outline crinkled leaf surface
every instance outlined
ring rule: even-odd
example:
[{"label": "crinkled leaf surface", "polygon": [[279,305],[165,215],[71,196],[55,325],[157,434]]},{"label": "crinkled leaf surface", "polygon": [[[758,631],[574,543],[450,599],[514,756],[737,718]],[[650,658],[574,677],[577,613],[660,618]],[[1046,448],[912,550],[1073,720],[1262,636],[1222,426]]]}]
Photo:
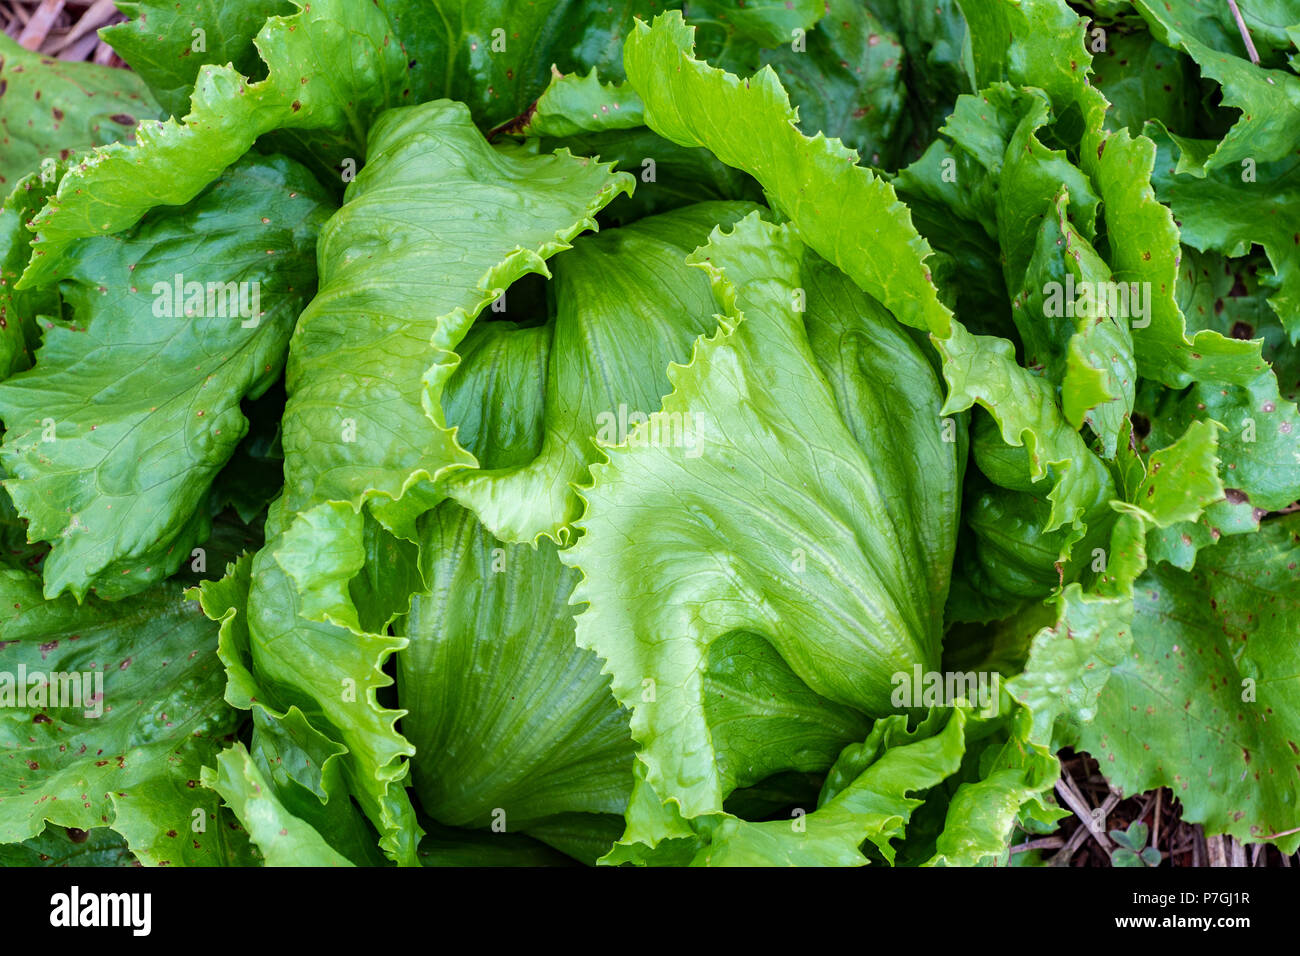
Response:
[{"label": "crinkled leaf surface", "polygon": [[[544,534],[562,544],[582,508],[574,487],[589,483],[588,465],[599,456],[598,444],[622,444],[640,421],[659,409],[662,395],[669,391],[668,364],[687,360],[695,338],[716,328],[713,299],[705,273],[686,264],[687,256],[706,241],[714,226],[729,226],[755,207],[750,204],[701,203],[593,236],[577,238],[573,249],[554,260],[555,315],[548,344],[544,435],[537,457],[518,467],[474,470],[455,476],[447,493],[474,512],[495,535],[509,541],[529,542]],[[683,427],[674,440],[689,442],[693,436]]]},{"label": "crinkled leaf surface", "polygon": [[[976,401],[996,414],[1009,444],[1029,443],[1036,479],[1048,475],[1048,464],[1061,463],[1062,485],[1053,489],[1053,527],[1078,523],[1090,504],[1104,499],[1105,470],[1063,418],[1044,382],[1015,365],[1012,342],[972,335],[955,322],[936,292],[925,263],[932,250],[911,224],[910,215],[890,185],[856,163],[857,155],[836,141],[802,135],[795,125],[797,118],[774,72],[767,68],[745,81],[693,58],[693,31],[673,12],[657,18],[653,28],[641,25],[629,39],[625,56],[630,81],[643,99],[648,124],[658,133],[684,146],[706,145],[723,162],[751,172],[762,184],[779,209],[791,218],[800,238],[891,311],[900,322],[931,333],[945,360],[945,376],[951,386],[944,413],[962,411]],[[879,225],[870,243],[862,241],[861,231],[847,224],[869,210]]]},{"label": "crinkled leaf surface", "polygon": [[[547,271],[543,261],[593,224],[591,216],[631,181],[594,162],[560,153],[544,156],[492,149],[474,127],[464,107],[444,100],[388,113],[372,128],[367,168],[349,188],[346,204],[321,232],[319,254],[321,291],[301,318],[291,346],[287,380],[289,399],[284,422],[287,497],[293,511],[327,500],[361,502],[379,495],[396,502],[418,481],[475,464],[444,422],[438,396],[458,360],[454,351],[476,316],[522,274]],[[424,500],[402,504],[401,520],[408,523],[429,506]],[[472,219],[462,215],[467,207],[481,212]]]},{"label": "crinkled leaf surface", "polygon": [[[250,594],[254,556],[246,554],[230,565],[223,579],[204,581],[197,592],[190,591],[210,619],[219,622],[218,656],[226,670],[225,700],[234,707],[252,712],[253,724],[249,752],[256,770],[269,787],[269,797],[301,824],[297,828],[310,827],[328,838],[330,847],[358,865],[383,865],[385,861],[376,835],[348,795],[352,781],[357,780],[346,746],[322,732],[296,705],[280,708],[278,693],[255,676],[250,623]],[[401,818],[402,809],[396,800],[388,812],[414,830],[414,823]],[[317,717],[317,723],[327,728],[331,725]]]},{"label": "crinkled leaf surface", "polygon": [[1142,330],[1132,338],[1139,374],[1178,389],[1192,381],[1216,379],[1241,384],[1257,376],[1258,354],[1251,343],[1229,340],[1211,330],[1202,330],[1188,340],[1186,326],[1174,300],[1179,250],[1177,229],[1169,210],[1157,201],[1151,181],[1156,149],[1147,139],[1131,137],[1126,129],[1108,133],[1104,125],[1108,101],[1087,81],[1092,57],[1084,46],[1085,22],[1060,0],[1024,0],[1020,3],[967,3],[963,7],[970,25],[976,70],[982,88],[1001,80],[1046,91],[1056,112],[1078,130],[1077,161],[1102,201],[1109,252],[1107,260],[1114,281],[1147,283],[1151,302]]},{"label": "crinkled leaf surface", "polygon": [[[669,372],[675,389],[655,416],[595,467],[579,541],[561,557],[585,574],[572,600],[591,604],[578,619],[577,640],[607,659],[616,698],[632,709],[632,729],[654,791],[677,800],[687,817],[718,810],[723,796],[704,708],[703,666],[710,644],[732,630],[749,630],[766,637],[805,684],[830,699],[874,713],[888,712],[889,675],[935,659],[955,525],[958,444],[943,442],[937,426],[938,384],[918,347],[846,279],[809,256],[788,228],[771,227],[754,215],[695,255],[709,264],[728,325],[714,338],[700,339],[690,365]],[[797,308],[802,279],[826,298],[807,303],[829,342],[818,357]],[[663,439],[673,415],[693,433],[693,445]],[[854,352],[858,341],[891,342],[887,356],[880,347]],[[910,452],[890,448],[888,442],[905,434]],[[636,547],[625,545],[636,527]]]},{"label": "crinkled leaf surface", "polygon": [[160,209],[127,234],[80,241],[60,289],[73,314],[71,322],[48,327],[34,367],[0,384],[0,415],[8,428],[0,455],[13,477],[5,484],[19,511],[30,521],[29,536],[55,545],[45,567],[45,591],[52,598],[67,588],[80,597],[93,587],[108,598],[134,593],[172,573],[206,534],[206,502],[211,482],[248,427],[238,403],[263,391],[282,368],[291,329],[316,285],[311,252],[329,200],[306,171],[285,159],[241,161],[189,206]]},{"label": "crinkled leaf surface", "polygon": [[867,862],[858,847],[869,840],[890,863],[894,852],[890,841],[902,835],[913,811],[924,801],[911,794],[928,790],[959,769],[965,746],[966,711],[954,709],[940,732],[907,734],[905,718],[893,717],[877,722],[866,742],[849,746],[830,773],[830,778],[848,777],[847,785],[841,784],[829,799],[821,800],[816,809],[787,821],[749,822],[734,817],[722,820],[710,833],[710,844],[696,854],[692,865],[721,866],[855,866]]},{"label": "crinkled leaf surface", "polygon": [[347,866],[349,861],[333,849],[318,832],[289,813],[280,802],[242,743],[237,744],[217,755],[215,772],[211,767],[203,767],[202,781],[205,786],[219,793],[247,830],[250,839],[259,847],[268,866]]},{"label": "crinkled leaf surface", "polygon": [[[265,704],[269,717],[283,723],[296,707],[303,717],[295,735],[312,743],[309,749],[298,743],[293,750],[345,753],[341,768],[347,787],[377,831],[381,848],[400,865],[418,865],[415,854],[420,834],[404,784],[408,771],[406,760],[414,750],[394,727],[402,712],[382,705],[377,694],[393,681],[383,670],[384,662],[406,642],[386,633],[306,619],[298,590],[275,559],[289,516],[282,497],[271,507],[267,520],[267,545],[252,558],[246,600],[227,593],[208,610],[214,617],[234,614],[222,658],[232,676],[227,698],[240,707]],[[342,802],[321,819],[336,819],[346,808],[346,795],[314,775],[298,780],[326,803]],[[364,564],[364,543],[330,526],[319,543],[322,550],[336,549],[351,563],[350,545],[362,552],[357,565]],[[241,650],[246,628],[247,651]]]},{"label": "crinkled leaf surface", "polygon": [[255,42],[269,74],[255,83],[228,65],[205,66],[199,71],[189,111],[184,118],[140,124],[134,145],[119,144],[97,150],[80,161],[60,181],[57,193],[33,222],[36,236],[32,261],[21,282],[30,288],[47,282],[65,268],[62,257],[75,239],[117,232],[138,222],[147,211],[159,205],[180,205],[193,199],[227,167],[248,151],[260,134],[284,128],[336,130],[348,133],[353,157],[364,150],[369,123],[384,107],[412,101],[405,83],[407,63],[397,45],[390,42],[390,25],[380,8],[372,4],[352,5],[343,0],[316,0],[292,16],[269,19]]},{"label": "crinkled leaf surface", "polygon": [[559,74],[554,76],[520,131],[529,136],[565,137],[579,134],[634,128],[644,125],[640,100],[627,84],[602,82],[594,67],[586,74]]},{"label": "crinkled leaf surface", "polygon": [[[233,827],[216,794],[199,785],[200,772],[238,723],[237,715],[221,702],[223,678],[216,652],[216,629],[194,606],[181,601],[178,588],[166,585],[121,602],[109,603],[92,598],[80,607],[71,597],[43,600],[39,577],[27,571],[0,570],[4,607],[15,609],[0,630],[0,729],[5,757],[0,761],[0,842],[20,842],[40,833],[46,822],[85,830],[109,826],[124,837],[137,858],[146,864],[201,865],[246,864],[253,861],[245,832]],[[77,689],[86,691],[77,706],[55,706],[55,693],[71,694],[69,683],[58,675],[75,676]],[[26,706],[20,706],[17,683],[25,673]],[[76,699],[59,696],[61,705]],[[40,700],[32,695],[44,685]]]},{"label": "crinkled leaf surface", "polygon": [[124,0],[116,6],[130,20],[106,27],[100,35],[148,86],[159,103],[171,116],[184,116],[200,69],[205,64],[222,65],[230,62],[243,76],[255,76],[261,66],[253,40],[270,17],[293,12],[294,6],[287,0],[191,0],[184,5],[157,0]]}]

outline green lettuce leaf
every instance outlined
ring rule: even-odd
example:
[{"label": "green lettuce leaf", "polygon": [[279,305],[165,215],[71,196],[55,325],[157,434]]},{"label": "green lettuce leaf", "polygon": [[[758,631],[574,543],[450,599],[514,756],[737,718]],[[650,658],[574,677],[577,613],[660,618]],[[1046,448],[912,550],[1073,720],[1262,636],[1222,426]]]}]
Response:
[{"label": "green lettuce leaf", "polygon": [[[1118,513],[1107,547],[1094,550],[1090,556],[1093,578],[1086,589],[1080,582],[1071,583],[1059,596],[1057,623],[1035,635],[1023,672],[1009,681],[1008,690],[1033,713],[1032,740],[1070,744],[1079,725],[1091,722],[1097,713],[1096,700],[1106,686],[1111,670],[1128,652],[1133,640],[1134,584],[1147,567],[1146,538],[1150,531],[1197,520],[1206,506],[1223,498],[1224,490],[1218,476],[1217,423],[1193,422],[1178,441],[1152,455],[1147,467],[1137,460],[1134,464],[1145,477],[1135,481],[1126,500],[1111,503]],[[1059,719],[1069,726],[1055,727]]]},{"label": "green lettuce leaf", "polygon": [[[296,816],[324,831],[346,836],[335,846],[356,863],[363,850],[355,822],[348,813],[350,793],[377,831],[379,844],[389,858],[402,865],[418,865],[416,854],[420,831],[404,785],[413,748],[394,727],[403,713],[384,705],[378,694],[393,683],[382,666],[407,641],[387,634],[387,628],[358,629],[306,619],[297,590],[275,558],[289,517],[282,498],[272,505],[267,520],[267,544],[259,553],[231,568],[220,589],[202,596],[204,611],[222,624],[221,658],[230,677],[225,699],[238,708],[251,709],[263,728],[256,757],[265,761],[272,751],[288,752],[296,763],[310,762],[289,779],[275,780],[278,797]],[[409,553],[387,554],[393,567],[414,563]],[[357,544],[365,562],[365,541]]]},{"label": "green lettuce leaf", "polygon": [[216,756],[217,770],[204,766],[201,779],[205,786],[219,793],[249,833],[249,839],[259,847],[268,866],[330,866],[351,865],[348,860],[333,849],[318,832],[288,812],[278,799],[242,743],[238,743]]},{"label": "green lettuce leaf", "polygon": [[1258,376],[1259,355],[1251,343],[1227,339],[1212,330],[1202,330],[1188,340],[1185,323],[1174,299],[1179,253],[1178,232],[1169,210],[1158,202],[1151,184],[1155,158],[1154,144],[1123,129],[1109,133],[1105,128],[1106,98],[1087,81],[1092,59],[1084,44],[1085,22],[1060,0],[1025,0],[1021,3],[968,3],[962,5],[970,24],[976,72],[981,89],[999,81],[1043,89],[1051,100],[1060,127],[1072,130],[1079,167],[1089,178],[1102,204],[1112,278],[1150,290],[1150,306],[1142,328],[1134,330],[1133,346],[1139,374],[1179,389],[1194,381],[1218,380],[1242,385]]},{"label": "green lettuce leaf", "polygon": [[1182,242],[1201,251],[1215,250],[1231,257],[1242,256],[1255,244],[1262,247],[1272,267],[1272,273],[1259,276],[1264,285],[1274,290],[1268,301],[1294,340],[1300,339],[1300,246],[1295,239],[1300,232],[1286,213],[1300,201],[1300,159],[1293,153],[1280,161],[1255,165],[1249,170],[1231,167],[1215,169],[1199,178],[1186,174],[1180,175],[1175,161],[1186,153],[1190,141],[1172,138],[1164,128],[1154,123],[1146,127],[1146,134],[1156,142],[1159,151],[1153,180],[1159,199],[1170,206],[1180,225]]},{"label": "green lettuce leaf", "polygon": [[[562,152],[548,157],[492,149],[473,126],[464,107],[442,100],[386,114],[373,128],[367,167],[349,189],[346,203],[321,232],[319,255],[322,288],[299,322],[290,349],[284,434],[287,508],[298,512],[327,501],[364,502],[375,498],[387,525],[409,532],[414,520],[437,500],[425,482],[476,464],[446,424],[438,398],[458,359],[453,351],[477,316],[516,279],[528,273],[546,273],[545,258],[569,247],[569,239],[593,225],[591,216],[617,193],[631,189],[630,178]],[[459,217],[466,205],[485,211],[479,219]],[[455,222],[455,230],[430,228],[443,222]]]},{"label": "green lettuce leaf", "polygon": [[189,111],[183,119],[140,124],[134,145],[117,144],[98,149],[73,166],[61,180],[56,194],[34,220],[33,258],[20,283],[29,288],[45,284],[65,268],[63,259],[74,240],[118,232],[136,223],[154,206],[187,204],[246,152],[261,134],[284,128],[338,131],[345,134],[346,156],[359,157],[364,151],[368,127],[380,110],[412,100],[405,84],[408,63],[397,45],[390,42],[391,26],[377,5],[350,6],[342,0],[316,0],[292,16],[269,18],[255,42],[268,71],[266,78],[254,82],[229,65],[205,66],[199,72]]},{"label": "green lettuce leaf", "polygon": [[[629,79],[643,99],[648,124],[658,133],[684,146],[706,145],[722,161],[755,174],[779,210],[789,217],[800,238],[910,327],[929,331],[944,358],[950,392],[943,413],[957,413],[978,402],[998,416],[1007,443],[1018,445],[1028,440],[1036,479],[1047,477],[1050,465],[1058,465],[1063,484],[1053,489],[1052,529],[1071,522],[1081,533],[1083,513],[1105,498],[1106,470],[1063,418],[1046,383],[1016,365],[1011,342],[971,335],[957,323],[939,298],[925,261],[932,251],[913,226],[907,208],[898,201],[893,187],[856,163],[857,155],[836,141],[802,136],[795,125],[797,118],[774,72],[767,68],[745,81],[692,58],[693,32],[675,13],[658,17],[653,27],[640,26],[628,40],[625,58]],[[871,243],[863,242],[860,231],[846,223],[849,209],[855,218],[870,213],[877,224]]]},{"label": "green lettuce leaf", "polygon": [[797,33],[807,33],[827,11],[822,0],[695,0],[692,6],[732,27],[746,38],[768,47],[791,43]]},{"label": "green lettuce leaf", "polygon": [[[657,17],[652,28],[640,23],[628,39],[624,57],[629,80],[643,100],[647,123],[657,134],[686,147],[706,146],[722,162],[755,175],[779,210],[793,221],[802,241],[841,269],[906,324],[945,336],[952,317],[939,301],[924,263],[931,250],[913,228],[907,211],[888,183],[856,164],[858,155],[835,140],[805,137],[797,128],[797,117],[774,71],[767,67],[746,81],[693,58],[694,29],[673,12]],[[853,210],[859,216],[869,210],[879,216],[879,231],[870,245],[862,243],[857,231],[835,228],[837,217],[822,212],[820,197],[835,196],[835,209]]]},{"label": "green lettuce leaf", "polygon": [[256,77],[261,65],[253,40],[270,17],[293,12],[293,5],[286,0],[200,0],[182,5],[154,0],[124,0],[116,5],[130,20],[105,27],[99,34],[130,67],[133,73],[145,81],[158,102],[170,116],[184,116],[201,66],[232,64],[242,76]]},{"label": "green lettuce leaf", "polygon": [[56,289],[21,292],[13,287],[25,267],[30,254],[28,243],[31,237],[25,225],[47,199],[57,180],[55,169],[48,168],[44,173],[31,173],[20,181],[0,206],[0,381],[12,374],[30,367],[40,334],[38,316],[61,316],[62,306]]},{"label": "green lettuce leaf", "polygon": [[899,40],[867,5],[849,0],[829,0],[825,14],[797,50],[788,38],[760,56],[761,64],[773,67],[799,111],[799,127],[810,135],[820,132],[839,139],[868,159],[872,166],[893,168],[901,142],[897,134],[903,114],[906,91],[903,80],[907,60]]},{"label": "green lettuce leaf", "polygon": [[519,131],[528,136],[566,137],[574,135],[640,127],[645,125],[640,100],[627,84],[601,82],[594,67],[585,76],[578,74],[559,74],[554,76]]},{"label": "green lettuce leaf", "polygon": [[709,844],[697,853],[691,865],[718,866],[856,866],[868,861],[858,848],[868,840],[890,864],[896,853],[890,842],[903,835],[912,813],[924,800],[909,794],[928,790],[959,770],[965,745],[966,711],[955,708],[937,734],[924,725],[914,734],[908,732],[906,717],[896,716],[877,721],[865,743],[849,745],[831,770],[823,797],[814,811],[795,815],[791,820],[752,822],[729,816],[709,831]]},{"label": "green lettuce leaf", "polygon": [[979,713],[965,706],[931,709],[913,728],[901,713],[877,720],[864,740],[845,747],[827,774],[819,795],[793,795],[765,820],[746,820],[732,813],[713,814],[684,821],[668,801],[658,807],[659,818],[655,821],[648,801],[658,800],[640,777],[624,839],[600,862],[649,865],[760,866],[821,865],[854,866],[878,861],[941,866],[1006,865],[1010,838],[1016,826],[1048,827],[1063,814],[1048,796],[1059,773],[1059,764],[1043,746],[1026,740],[1029,713],[996,691],[996,704]]},{"label": "green lettuce leaf", "polygon": [[[1221,84],[1223,106],[1241,112],[1231,129],[1211,151],[1195,157],[1185,156],[1179,170],[1200,177],[1220,168],[1240,172],[1243,162],[1264,163],[1280,160],[1295,152],[1300,114],[1300,77],[1281,69],[1269,69],[1244,57],[1244,43],[1227,13],[1216,10],[1215,5],[1187,0],[1133,0],[1134,7],[1146,20],[1153,35],[1167,47],[1183,49],[1198,65],[1202,75]],[[1284,22],[1275,24],[1280,31],[1291,24]],[[1295,10],[1289,10],[1288,20],[1296,20]],[[1279,37],[1285,49],[1286,40]]]},{"label": "green lettuce leaf", "polygon": [[1106,115],[1107,129],[1127,129],[1134,137],[1142,133],[1145,121],[1156,120],[1173,129],[1186,130],[1194,125],[1197,93],[1191,62],[1187,56],[1158,42],[1145,30],[1133,30],[1127,23],[1124,29],[1105,29],[1105,50],[1096,51],[1090,36],[1089,49],[1099,54],[1092,59],[1093,72],[1091,82],[1105,95],[1111,106]]},{"label": "green lettuce leaf", "polygon": [[421,865],[427,867],[569,867],[578,865],[573,859],[526,835],[511,833],[496,833],[458,829],[425,822],[424,827],[428,832],[420,843],[419,858]]},{"label": "green lettuce leaf", "polygon": [[130,867],[139,865],[123,837],[108,828],[100,828],[87,831],[74,828],[64,828],[49,824],[39,836],[21,842],[0,845],[0,867]]},{"label": "green lettuce leaf", "polygon": [[0,34],[0,181],[0,197],[6,196],[21,177],[36,170],[47,159],[68,159],[71,154],[91,147],[131,140],[138,122],[155,118],[158,109],[141,78],[129,72],[93,64],[53,59],[23,48],[7,35]]},{"label": "green lettuce leaf", "polygon": [[[805,252],[789,227],[776,228],[751,215],[729,236],[716,235],[693,259],[707,264],[725,321],[719,335],[699,340],[690,365],[669,371],[674,388],[659,412],[594,468],[580,538],[561,558],[585,573],[572,602],[591,604],[578,618],[577,641],[607,659],[615,696],[632,711],[632,730],[653,791],[676,801],[687,817],[718,811],[725,795],[704,705],[704,666],[710,645],[731,631],[750,630],[766,638],[800,679],[823,697],[873,713],[888,713],[891,674],[935,661],[955,529],[959,441],[944,442],[936,412],[940,398],[932,367],[913,341],[842,276]],[[693,430],[700,454],[671,441],[649,441],[675,419]],[[892,500],[906,500],[907,526],[894,524]],[[808,319],[800,320],[806,286]],[[680,607],[701,608],[683,618]]]},{"label": "green lettuce leaf", "polygon": [[[358,865],[382,865],[386,860],[379,848],[379,839],[349,796],[353,770],[348,747],[317,728],[317,723],[341,738],[328,721],[318,716],[315,724],[295,705],[281,706],[280,695],[254,675],[249,596],[252,582],[253,556],[245,554],[229,566],[223,579],[205,581],[187,596],[197,599],[204,613],[219,625],[217,654],[226,671],[225,701],[237,709],[252,711],[253,724],[249,752],[257,770],[270,789],[270,797],[302,824],[328,836],[331,848]],[[401,806],[394,802],[394,815],[401,817]]]},{"label": "green lettuce leaf", "polygon": [[611,696],[597,657],[573,643],[573,611],[567,604],[578,575],[560,564],[553,545],[544,541],[538,548],[504,545],[488,534],[469,512],[448,501],[422,520],[422,551],[427,588],[413,598],[409,613],[397,629],[410,643],[399,653],[398,692],[405,712],[401,729],[416,749],[412,776],[424,810],[444,824],[520,831],[549,817],[576,811],[622,814],[632,787],[632,747],[625,713]]},{"label": "green lettuce leaf", "polygon": [[1,570],[4,607],[15,609],[0,628],[0,743],[11,757],[0,768],[0,843],[20,842],[40,834],[46,823],[86,830],[108,826],[125,838],[133,854],[146,865],[245,865],[255,861],[246,834],[232,822],[216,794],[200,785],[201,770],[239,723],[237,715],[222,703],[222,672],[216,656],[216,629],[170,585],[110,604],[93,598],[80,606],[71,597],[43,600],[39,576],[23,570]]},{"label": "green lettuce leaf", "polygon": [[[714,226],[729,226],[755,207],[749,204],[702,203],[639,221],[633,225],[576,240],[573,249],[555,259],[554,293],[556,314],[548,326],[550,339],[528,336],[538,346],[547,342],[543,439],[537,455],[520,466],[466,471],[453,477],[446,493],[474,512],[493,534],[507,541],[530,543],[543,534],[562,545],[569,536],[569,526],[582,512],[575,487],[589,483],[589,465],[600,456],[598,444],[621,444],[638,422],[657,410],[670,385],[666,373],[670,363],[686,361],[696,336],[715,330],[714,304],[706,275],[686,264],[686,256],[705,242]],[[688,429],[668,440],[692,441]]]},{"label": "green lettuce leaf", "polygon": [[1082,727],[1081,746],[1097,757],[1108,778],[1126,794],[1168,785],[1178,798],[1184,819],[1250,843],[1274,839],[1282,853],[1293,853],[1300,842],[1297,802],[1300,778],[1295,682],[1298,671],[1294,637],[1300,612],[1300,577],[1295,567],[1300,548],[1297,515],[1262,522],[1259,533],[1226,538],[1200,554],[1191,574],[1165,564],[1150,569],[1135,583],[1132,651],[1114,664],[1092,723]]},{"label": "green lettuce leaf", "polygon": [[762,201],[762,188],[747,174],[722,164],[707,149],[683,147],[660,136],[648,128],[639,127],[542,139],[540,145],[544,152],[568,148],[573,154],[609,162],[616,170],[636,177],[635,193],[617,196],[599,213],[601,223],[630,224],[640,219],[700,202],[724,200]]},{"label": "green lettuce leaf", "polygon": [[[569,246],[567,240],[592,224],[591,215],[629,182],[592,162],[561,154],[543,157],[517,150],[495,151],[480,137],[463,106],[441,101],[386,114],[371,132],[369,163],[350,188],[346,205],[321,232],[321,291],[300,319],[290,350],[284,432],[286,491],[269,518],[267,544],[255,559],[248,603],[250,640],[259,678],[349,749],[349,783],[381,835],[381,846],[401,863],[413,863],[418,834],[402,783],[411,746],[393,727],[401,713],[380,705],[374,691],[391,683],[381,666],[406,640],[387,635],[387,623],[406,610],[419,577],[411,549],[358,512],[365,501],[389,529],[414,539],[416,519],[441,498],[429,480],[476,463],[444,422],[438,396],[459,360],[453,351],[473,321],[516,277],[545,270],[545,257]],[[480,219],[462,218],[466,203],[486,211]],[[363,571],[365,601],[349,583]],[[443,222],[457,222],[456,231],[436,231]],[[354,691],[338,699],[340,683]]]},{"label": "green lettuce leaf", "polygon": [[[239,401],[260,394],[279,374],[297,315],[315,289],[312,246],[329,209],[327,198],[306,171],[286,159],[241,161],[190,205],[159,210],[126,235],[81,240],[60,289],[73,315],[70,324],[49,324],[34,367],[0,384],[0,414],[7,427],[0,456],[12,477],[5,485],[20,513],[30,521],[29,536],[55,545],[45,565],[45,593],[53,598],[67,588],[80,598],[92,587],[109,599],[135,593],[175,571],[207,533],[207,498],[211,483],[248,428]],[[181,266],[174,255],[182,245],[189,254]]]}]

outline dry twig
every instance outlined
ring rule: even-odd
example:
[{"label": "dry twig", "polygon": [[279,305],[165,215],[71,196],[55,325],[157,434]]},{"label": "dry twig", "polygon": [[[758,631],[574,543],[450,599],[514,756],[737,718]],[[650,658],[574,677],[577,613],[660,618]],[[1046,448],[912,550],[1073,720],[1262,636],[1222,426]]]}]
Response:
[{"label": "dry twig", "polygon": [[1232,12],[1252,63],[1257,65],[1260,60],[1259,56],[1240,10],[1235,0],[1227,0]]}]

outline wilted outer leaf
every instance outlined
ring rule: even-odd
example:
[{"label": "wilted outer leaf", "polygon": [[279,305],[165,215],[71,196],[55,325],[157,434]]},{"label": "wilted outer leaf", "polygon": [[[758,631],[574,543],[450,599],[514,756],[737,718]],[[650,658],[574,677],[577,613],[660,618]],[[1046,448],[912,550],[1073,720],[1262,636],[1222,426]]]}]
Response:
[{"label": "wilted outer leaf", "polygon": [[[1227,832],[1242,841],[1257,841],[1300,826],[1300,691],[1297,687],[1300,659],[1295,637],[1300,628],[1300,515],[1262,522],[1260,533],[1230,537],[1201,552],[1191,574],[1166,565],[1150,569],[1136,584],[1133,651],[1113,667],[1094,722],[1084,727],[1080,744],[1099,760],[1104,773],[1128,794],[1168,785],[1182,805],[1183,820],[1204,824],[1209,833]],[[1283,853],[1295,852],[1300,834],[1293,833],[1276,841]]]},{"label": "wilted outer leaf", "polygon": [[44,158],[65,159],[73,152],[96,146],[130,139],[138,121],[155,118],[158,110],[143,81],[132,73],[95,64],[52,59],[27,50],[6,35],[0,34],[0,198],[4,198],[23,175],[35,171]]},{"label": "wilted outer leaf", "polygon": [[[1220,6],[1195,0],[1134,0],[1134,7],[1145,18],[1154,36],[1167,46],[1184,49],[1200,68],[1201,74],[1222,84],[1223,106],[1241,111],[1240,117],[1211,153],[1196,158],[1186,157],[1182,170],[1201,177],[1212,170],[1226,168],[1239,172],[1243,159],[1264,163],[1281,159],[1295,152],[1300,114],[1300,77],[1281,69],[1268,69],[1245,58],[1244,44],[1238,32],[1226,30],[1214,15],[1220,11]],[[1290,10],[1289,19],[1296,19],[1295,10]],[[1290,24],[1276,23],[1279,30]],[[1254,4],[1242,4],[1248,11]]]},{"label": "wilted outer leaf", "polygon": [[[8,428],[0,454],[12,478],[5,484],[19,511],[30,520],[29,536],[55,544],[45,566],[45,591],[52,598],[68,588],[81,598],[91,586],[108,598],[133,593],[175,571],[206,534],[208,487],[247,429],[239,401],[260,394],[278,375],[297,315],[315,288],[313,249],[318,228],[329,211],[322,190],[304,169],[282,158],[241,161],[192,205],[159,210],[127,235],[82,240],[61,287],[76,324],[48,327],[34,368],[0,384],[0,415]],[[246,284],[233,300],[173,295],[177,274],[187,283]],[[260,315],[244,319],[238,309],[252,310],[255,287]]]},{"label": "wilted outer leaf", "polygon": [[25,571],[0,570],[0,598],[13,612],[0,630],[0,694],[23,666],[28,674],[94,674],[102,676],[102,716],[86,717],[87,705],[65,708],[30,706],[17,709],[9,699],[0,711],[0,747],[9,757],[0,763],[0,843],[23,841],[40,833],[46,822],[82,829],[110,826],[125,837],[134,854],[147,865],[219,865],[252,863],[246,835],[219,808],[219,797],[199,784],[201,765],[214,757],[222,737],[235,729],[239,717],[221,701],[223,677],[216,655],[216,628],[191,605],[181,601],[176,587],[162,587],[122,602],[106,603],[93,598],[80,607],[70,596],[43,601],[38,576]]}]

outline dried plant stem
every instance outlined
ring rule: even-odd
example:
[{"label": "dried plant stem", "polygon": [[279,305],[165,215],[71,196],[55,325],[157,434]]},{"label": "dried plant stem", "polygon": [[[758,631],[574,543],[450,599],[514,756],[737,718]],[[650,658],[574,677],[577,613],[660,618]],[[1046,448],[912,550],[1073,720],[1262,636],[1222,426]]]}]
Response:
[{"label": "dried plant stem", "polygon": [[1259,56],[1236,0],[1227,0],[1247,49],[1252,64],[1258,64],[1260,60]]}]

